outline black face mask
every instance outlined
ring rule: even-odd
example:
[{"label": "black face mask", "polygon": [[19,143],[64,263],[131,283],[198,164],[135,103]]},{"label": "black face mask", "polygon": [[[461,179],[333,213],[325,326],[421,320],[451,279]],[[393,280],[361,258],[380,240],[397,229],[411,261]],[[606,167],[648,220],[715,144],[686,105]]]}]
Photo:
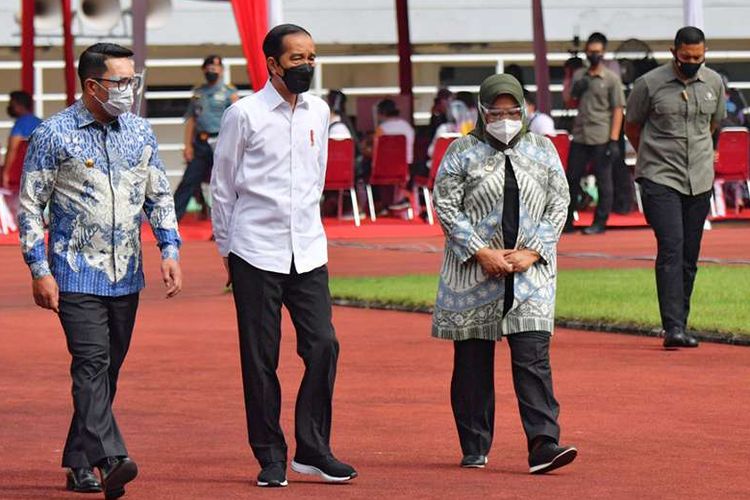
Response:
[{"label": "black face mask", "polygon": [[205,72],[205,78],[207,82],[208,83],[212,85],[216,83],[218,81],[219,77],[219,73],[215,72]]},{"label": "black face mask", "polygon": [[603,55],[598,53],[587,54],[587,59],[592,67],[594,67],[598,65],[602,60],[603,59]]},{"label": "black face mask", "polygon": [[14,118],[18,118],[19,114],[15,112],[15,110],[13,106],[9,105],[8,107],[7,105],[6,111],[9,117]]},{"label": "black face mask", "polygon": [[297,94],[307,92],[310,88],[314,72],[314,67],[309,64],[296,65],[289,68],[284,68],[284,74],[281,78],[290,92]]},{"label": "black face mask", "polygon": [[675,62],[678,68],[683,75],[689,78],[693,78],[696,74],[705,61],[698,63],[690,63],[681,61],[675,57]]}]

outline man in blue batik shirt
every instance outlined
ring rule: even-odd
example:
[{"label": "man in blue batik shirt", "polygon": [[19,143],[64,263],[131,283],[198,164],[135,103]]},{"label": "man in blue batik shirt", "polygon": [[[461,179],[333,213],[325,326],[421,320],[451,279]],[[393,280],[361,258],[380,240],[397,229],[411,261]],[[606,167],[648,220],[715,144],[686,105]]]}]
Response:
[{"label": "man in blue batik shirt", "polygon": [[[135,320],[140,290],[144,287],[140,237],[142,210],[148,217],[162,254],[161,270],[167,297],[174,297],[181,289],[181,272],[178,260],[180,241],[169,183],[157,152],[157,141],[147,121],[129,113],[138,82],[130,49],[103,42],[85,49],[79,60],[78,72],[82,89],[82,99],[42,123],[31,136],[21,183],[19,221],[22,254],[32,273],[34,299],[38,306],[58,312],[71,357],[74,412],[62,459],[62,466],[68,468],[67,489],[82,492],[103,490],[107,499],[124,495],[124,485],[136,477],[137,467],[130,458],[112,412],[118,374],[128,349]],[[43,211],[49,202],[49,249],[45,244]],[[94,475],[93,467],[99,468],[101,480]]]}]

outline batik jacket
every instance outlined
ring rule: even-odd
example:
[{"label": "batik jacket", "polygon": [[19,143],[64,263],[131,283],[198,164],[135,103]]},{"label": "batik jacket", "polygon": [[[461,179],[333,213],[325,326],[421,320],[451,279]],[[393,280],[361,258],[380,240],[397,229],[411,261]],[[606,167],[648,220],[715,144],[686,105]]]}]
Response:
[{"label": "batik jacket", "polygon": [[[528,331],[553,331],[556,276],[556,246],[566,218],[569,199],[568,185],[555,147],[548,138],[527,132],[511,149],[501,152],[471,135],[457,139],[450,146],[440,166],[434,189],[436,211],[446,237],[444,256],[433,319],[433,336],[453,340],[479,339],[498,340],[504,335]],[[516,249],[533,249],[542,257],[525,272],[514,274],[514,305],[503,318],[505,279],[487,276],[473,255],[482,247],[505,249],[501,230],[506,156],[510,158],[519,189],[519,223]]]}]

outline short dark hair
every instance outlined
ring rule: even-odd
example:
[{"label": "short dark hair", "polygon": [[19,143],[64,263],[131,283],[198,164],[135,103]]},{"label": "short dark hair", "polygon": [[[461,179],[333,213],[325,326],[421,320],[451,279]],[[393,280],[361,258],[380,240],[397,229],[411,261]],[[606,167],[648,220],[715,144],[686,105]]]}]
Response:
[{"label": "short dark hair", "polygon": [[32,95],[27,92],[23,91],[12,91],[9,95],[10,102],[13,102],[27,110],[31,111],[33,107],[33,99]]},{"label": "short dark hair", "polygon": [[130,58],[134,55],[131,50],[116,44],[110,43],[97,43],[84,50],[80,56],[77,72],[82,85],[87,78],[97,78],[102,76],[107,71],[106,60],[113,58]]},{"label": "short dark hair", "polygon": [[331,89],[328,93],[327,98],[327,102],[330,108],[335,112],[341,114],[345,113],[346,105],[346,95],[339,90],[335,89]]},{"label": "short dark hair", "polygon": [[222,57],[216,54],[212,54],[207,56],[206,56],[202,64],[201,68],[204,68],[210,65],[214,64],[218,64],[219,66],[223,66],[223,62]]},{"label": "short dark hair", "polygon": [[462,102],[470,109],[476,107],[476,100],[475,96],[471,92],[465,91],[460,91],[455,94],[455,99]]},{"label": "short dark hair", "polygon": [[378,113],[388,117],[392,117],[399,116],[400,112],[395,102],[391,99],[383,99],[378,103],[376,108]]},{"label": "short dark hair", "polygon": [[532,104],[535,108],[537,104],[536,99],[535,93],[534,93],[526,91],[524,93],[524,98],[527,104]]},{"label": "short dark hair", "polygon": [[606,48],[608,41],[607,37],[603,33],[599,32],[593,32],[587,40],[586,45],[587,46],[593,43],[600,43]]},{"label": "short dark hair", "polygon": [[678,30],[675,36],[674,43],[674,48],[676,49],[683,45],[693,45],[703,43],[705,43],[705,36],[703,31],[697,27],[687,26]]},{"label": "short dark hair", "polygon": [[281,24],[270,30],[266,35],[263,42],[263,53],[266,58],[271,57],[278,60],[278,59],[284,52],[283,40],[285,36],[298,33],[304,33],[312,38],[311,34],[306,29],[294,24]]}]

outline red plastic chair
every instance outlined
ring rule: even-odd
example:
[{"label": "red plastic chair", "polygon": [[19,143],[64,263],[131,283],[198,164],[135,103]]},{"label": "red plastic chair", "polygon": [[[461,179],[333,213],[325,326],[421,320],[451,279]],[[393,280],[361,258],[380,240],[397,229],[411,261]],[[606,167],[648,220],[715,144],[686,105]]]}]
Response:
[{"label": "red plastic chair", "polygon": [[553,143],[557,151],[561,161],[564,170],[567,171],[569,151],[570,151],[570,144],[571,142],[569,134],[565,131],[560,131],[554,136],[548,136]]},{"label": "red plastic chair", "polygon": [[16,191],[20,188],[20,182],[22,174],[25,157],[28,147],[28,140],[24,140],[19,143],[17,152],[13,163],[9,168],[9,189]]},{"label": "red plastic chair", "polygon": [[366,186],[371,221],[376,219],[372,190],[372,186],[384,186],[401,187],[408,181],[409,169],[407,161],[407,154],[406,137],[402,135],[380,135],[375,138],[372,161],[372,169],[369,182]]},{"label": "red plastic chair", "polygon": [[416,213],[420,212],[419,199],[419,190],[421,189],[425,200],[428,223],[434,225],[433,206],[431,196],[431,192],[434,186],[436,176],[443,158],[448,148],[456,137],[452,136],[442,136],[437,138],[433,151],[431,162],[429,177],[419,176],[415,176],[413,180],[414,185],[412,197],[414,201],[414,208]]},{"label": "red plastic chair", "polygon": [[350,137],[343,139],[328,139],[328,155],[324,190],[334,190],[338,191],[338,217],[342,219],[343,211],[343,198],[344,190],[348,190],[351,198],[352,208],[355,226],[360,226],[359,209],[356,196],[354,169],[355,153],[354,142]]},{"label": "red plastic chair", "polygon": [[750,191],[750,133],[746,128],[736,127],[726,128],[721,130],[718,141],[718,151],[719,157],[714,166],[715,170],[715,183],[719,188],[714,190],[714,193],[722,197],[722,205],[723,203],[723,189],[720,188],[724,182],[744,182]]}]

